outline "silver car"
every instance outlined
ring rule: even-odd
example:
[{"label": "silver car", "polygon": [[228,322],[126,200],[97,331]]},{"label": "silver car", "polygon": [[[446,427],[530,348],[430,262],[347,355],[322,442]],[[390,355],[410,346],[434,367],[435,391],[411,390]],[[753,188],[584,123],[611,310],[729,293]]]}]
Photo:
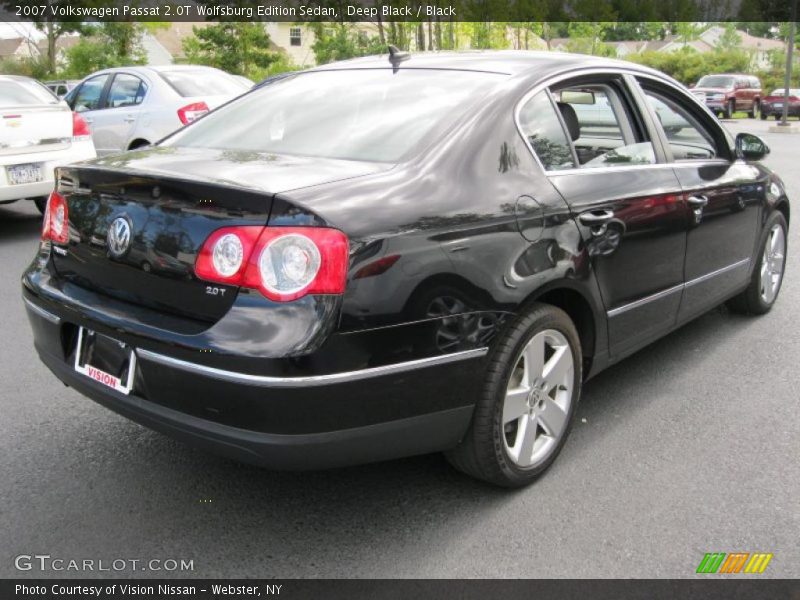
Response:
[{"label": "silver car", "polygon": [[98,155],[107,155],[151,144],[229,100],[247,91],[250,87],[229,74],[211,67],[188,65],[123,67],[101,70],[87,77],[64,98],[72,109],[82,115],[90,127]]}]

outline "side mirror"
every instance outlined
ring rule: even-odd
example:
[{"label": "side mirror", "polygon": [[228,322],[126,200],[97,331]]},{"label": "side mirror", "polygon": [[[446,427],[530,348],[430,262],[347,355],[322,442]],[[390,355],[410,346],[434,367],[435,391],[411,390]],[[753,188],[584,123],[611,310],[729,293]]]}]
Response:
[{"label": "side mirror", "polygon": [[759,137],[748,133],[740,133],[736,136],[735,143],[735,152],[737,158],[750,161],[757,161],[762,159],[770,153],[770,150],[766,143]]}]

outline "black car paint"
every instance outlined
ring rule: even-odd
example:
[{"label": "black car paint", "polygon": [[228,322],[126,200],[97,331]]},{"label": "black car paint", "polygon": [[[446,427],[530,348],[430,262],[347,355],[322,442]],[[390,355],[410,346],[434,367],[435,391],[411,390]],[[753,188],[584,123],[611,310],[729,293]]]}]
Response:
[{"label": "black car paint", "polygon": [[[605,71],[639,75],[671,85],[654,72],[621,63],[574,57],[525,60],[502,54],[433,58],[415,57],[401,67],[494,69],[511,74],[479,106],[434,142],[397,165],[339,161],[155,147],[60,170],[60,176],[79,183],[70,196],[71,239],[64,257],[44,246],[22,279],[38,352],[56,376],[107,406],[152,427],[238,457],[271,466],[306,468],[368,461],[451,448],[466,431],[491,346],[504,325],[534,300],[552,302],[566,309],[580,330],[587,378],[744,288],[755,263],[727,274],[719,288],[712,279],[687,288],[685,280],[710,273],[722,263],[753,257],[761,224],[785,197],[769,199],[765,190],[778,179],[762,166],[730,159],[670,166],[663,139],[654,141],[661,164],[643,167],[544,173],[517,129],[513,114],[520,99],[543,81]],[[223,296],[206,297],[206,284],[193,278],[190,259],[215,227],[246,223],[337,227],[349,236],[351,262],[344,296],[310,296],[288,303],[274,303],[254,291],[229,289]],[[141,359],[133,396],[123,396],[75,374],[70,368],[78,325],[87,327],[141,349],[205,367],[261,377],[315,377],[378,368],[376,375],[364,380],[291,386],[235,385],[215,375],[189,372]],[[159,219],[171,205],[183,239],[189,240],[185,278],[120,263],[115,284],[94,285],[92,272],[81,273],[78,265],[91,251],[88,239],[124,211],[138,224],[156,204]],[[381,367],[482,349],[463,360],[401,372],[380,372]],[[618,224],[599,235],[576,218],[581,212],[613,208]],[[79,217],[81,197],[102,199],[106,212],[83,224]],[[399,251],[400,258],[379,274],[357,277],[364,268]],[[697,220],[686,200],[691,193],[709,194],[709,206]],[[368,60],[329,68],[377,68],[376,58]],[[59,319],[58,324],[41,317],[35,307]],[[380,289],[394,302],[377,302]],[[432,306],[456,307],[452,316]],[[708,126],[719,127],[709,113]]]}]

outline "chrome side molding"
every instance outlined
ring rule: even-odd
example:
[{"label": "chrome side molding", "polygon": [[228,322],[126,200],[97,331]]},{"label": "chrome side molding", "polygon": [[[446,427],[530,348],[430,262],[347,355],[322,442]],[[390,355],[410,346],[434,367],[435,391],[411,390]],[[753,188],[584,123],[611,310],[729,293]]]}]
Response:
[{"label": "chrome side molding", "polygon": [[312,376],[284,377],[254,375],[216,368],[178,359],[143,349],[135,350],[140,359],[157,363],[211,378],[260,387],[291,388],[350,382],[381,376],[390,375],[484,356],[488,353],[489,347],[464,351],[438,356],[352,371]]},{"label": "chrome side molding", "polygon": [[653,301],[661,299],[674,293],[681,292],[688,288],[716,277],[734,269],[749,265],[752,259],[746,258],[678,285],[671,287],[617,308],[607,311],[607,316],[610,318],[617,316],[631,310],[645,305]]}]

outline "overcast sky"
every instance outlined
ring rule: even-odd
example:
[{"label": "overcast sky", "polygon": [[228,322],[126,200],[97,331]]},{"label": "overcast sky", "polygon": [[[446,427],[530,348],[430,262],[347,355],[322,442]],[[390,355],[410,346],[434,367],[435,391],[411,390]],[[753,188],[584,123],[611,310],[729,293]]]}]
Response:
[{"label": "overcast sky", "polygon": [[36,39],[42,35],[38,32],[37,32],[31,23],[19,22],[6,22],[0,21],[0,38],[6,38],[27,37],[33,34]]}]

